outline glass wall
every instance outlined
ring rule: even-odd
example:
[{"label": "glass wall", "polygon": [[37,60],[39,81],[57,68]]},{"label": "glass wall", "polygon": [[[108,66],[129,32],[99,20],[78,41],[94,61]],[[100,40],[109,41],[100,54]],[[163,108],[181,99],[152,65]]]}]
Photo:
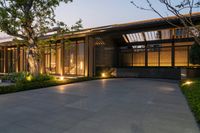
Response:
[{"label": "glass wall", "polygon": [[20,71],[26,71],[27,67],[28,69],[27,65],[28,65],[26,57],[27,56],[26,51],[27,50],[23,47],[21,47],[20,50]]},{"label": "glass wall", "polygon": [[142,51],[142,49],[139,51],[134,51],[133,54],[133,66],[145,66],[145,55],[144,48]]},{"label": "glass wall", "polygon": [[156,48],[149,48],[148,51],[148,66],[159,66],[159,49],[158,48],[154,49]]},{"label": "glass wall", "polygon": [[183,46],[181,47],[175,47],[175,66],[188,66],[188,47]]},{"label": "glass wall", "polygon": [[7,55],[8,53],[7,57],[8,55],[8,71],[9,73],[17,71],[16,70],[16,65],[17,59],[20,57],[17,57],[17,52],[16,48],[8,48]]},{"label": "glass wall", "polygon": [[[189,54],[190,50],[189,50],[192,44],[191,42],[186,43],[185,41],[184,43],[180,44],[181,43],[176,43],[175,46],[170,45],[170,43],[164,43],[159,45],[149,46],[148,45],[147,52],[148,57],[147,62],[148,60],[147,65],[149,67],[172,67],[174,61],[174,67],[180,67],[195,66],[189,63]],[[135,67],[140,66],[145,66],[145,48],[138,48],[134,47],[130,48],[129,46],[129,49],[123,50],[121,50],[119,61],[120,62],[121,62],[120,66],[125,67],[131,66]],[[171,58],[174,57],[173,59]]]},{"label": "glass wall", "polygon": [[69,73],[67,74],[74,75],[76,74],[77,67],[77,63],[76,65],[77,61],[77,57],[75,56],[77,56],[76,52],[77,48],[76,45],[77,47],[76,42],[72,42],[74,43],[70,44],[69,55],[70,62],[69,65]]},{"label": "glass wall", "polygon": [[84,50],[85,48],[84,41],[71,41],[71,42],[65,45],[64,52],[64,74],[67,75],[78,75],[83,76],[84,74],[85,58],[84,54],[85,56]]},{"label": "glass wall", "polygon": [[45,49],[45,54],[44,52],[45,60],[45,72],[47,73],[51,73],[51,62],[50,64],[51,60],[51,47],[50,46],[46,46]]},{"label": "glass wall", "polygon": [[171,49],[172,51],[171,47],[161,47],[160,50],[160,66],[172,66],[172,62],[171,57],[172,53]]},{"label": "glass wall", "polygon": [[75,75],[76,73],[76,42],[70,42],[70,44],[66,44],[65,46],[64,57],[64,74],[69,75]]},{"label": "glass wall", "polygon": [[78,42],[77,47],[77,75],[84,75],[84,42],[82,41],[83,42]]},{"label": "glass wall", "polygon": [[61,66],[61,45],[59,44],[51,44],[53,45],[46,46],[45,49],[45,70],[47,73],[54,74],[60,74],[61,72],[62,67]]},{"label": "glass wall", "polygon": [[126,52],[121,55],[122,57],[122,66],[132,66],[133,65],[132,56],[132,52]]}]

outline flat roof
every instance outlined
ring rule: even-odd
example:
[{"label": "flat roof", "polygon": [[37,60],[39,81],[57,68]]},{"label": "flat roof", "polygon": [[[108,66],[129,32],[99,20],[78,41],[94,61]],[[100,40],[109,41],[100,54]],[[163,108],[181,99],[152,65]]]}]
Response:
[{"label": "flat roof", "polygon": [[[154,18],[156,19],[151,19],[140,21],[128,22],[130,23],[116,24],[99,27],[83,29],[79,30],[80,31],[70,32],[67,33],[63,36],[70,38],[83,37],[89,35],[93,35],[105,33],[114,32],[124,32],[128,30],[136,30],[134,31],[141,30],[145,30],[149,28],[156,28],[166,26],[171,27],[169,26],[174,27],[171,25],[162,18]],[[172,16],[164,18],[167,19],[169,21],[180,25],[180,23],[179,18],[178,20],[176,16]],[[192,14],[192,17],[194,20],[199,22],[200,20],[200,12],[197,12]],[[13,39],[13,37],[7,36],[5,40],[7,39],[9,41],[1,41],[3,38],[3,36],[2,38],[0,33],[0,43],[0,44],[4,44],[7,43],[12,42],[12,41],[8,39]],[[47,39],[54,35],[60,35],[57,33],[53,34],[50,34],[43,37],[41,38]],[[56,29],[51,31],[52,32],[56,32],[57,28],[54,28]],[[185,16],[187,17],[188,15],[186,14]]]}]

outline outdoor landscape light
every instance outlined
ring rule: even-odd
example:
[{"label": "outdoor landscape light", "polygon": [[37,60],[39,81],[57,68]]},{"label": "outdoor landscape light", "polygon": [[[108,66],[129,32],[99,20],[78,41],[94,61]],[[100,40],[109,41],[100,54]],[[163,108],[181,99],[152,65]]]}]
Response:
[{"label": "outdoor landscape light", "polygon": [[103,73],[102,72],[101,77],[106,77],[106,75],[107,74]]},{"label": "outdoor landscape light", "polygon": [[62,77],[61,75],[60,80],[63,81],[64,79],[63,75]]},{"label": "outdoor landscape light", "polygon": [[183,84],[188,85],[190,85],[194,82],[190,81],[187,81]]},{"label": "outdoor landscape light", "polygon": [[30,75],[26,77],[27,82],[28,81],[31,81],[32,80],[32,76]]}]

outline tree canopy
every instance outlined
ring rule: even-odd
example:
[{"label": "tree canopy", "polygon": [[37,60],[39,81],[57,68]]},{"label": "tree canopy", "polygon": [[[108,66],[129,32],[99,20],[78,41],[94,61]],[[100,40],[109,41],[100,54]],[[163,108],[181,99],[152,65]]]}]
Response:
[{"label": "tree canopy", "polygon": [[[157,0],[156,2],[157,2],[163,6],[166,10],[165,14],[164,15],[160,9],[156,9],[154,4],[155,2],[155,0],[153,3],[151,0],[143,0],[147,5],[147,6],[137,4],[137,0],[136,0],[132,0],[131,3],[137,8],[142,9],[140,10],[152,11],[154,12],[164,20],[173,26],[177,28],[181,28],[180,24],[185,28],[188,33],[189,34],[193,37],[195,42],[192,46],[190,50],[190,63],[195,64],[200,64],[200,23],[194,23],[192,17],[195,12],[200,10],[195,10],[200,8],[200,0]],[[180,22],[178,25],[168,20],[167,16],[165,15],[170,13],[177,17],[180,21]],[[138,0],[138,1],[142,1],[140,0]]]},{"label": "tree canopy", "polygon": [[61,2],[65,3],[72,2],[72,0],[0,0],[0,31],[2,31],[18,39],[23,40],[23,43],[26,44],[27,48],[27,57],[29,64],[29,71],[34,74],[38,74],[39,72],[40,57],[39,38],[45,35],[49,30],[53,28],[58,27],[64,28],[65,31],[75,30],[80,27],[81,27],[81,21],[78,21],[75,25],[70,28],[66,26],[63,22],[60,22],[55,19],[55,13],[54,11],[56,7],[60,5]]},{"label": "tree canopy", "polygon": [[29,35],[27,34],[34,34],[35,38],[43,35],[51,28],[57,25],[59,26],[63,26],[65,24],[64,23],[56,21],[55,19],[55,15],[54,10],[57,6],[59,6],[60,2],[66,2],[64,3],[72,2],[72,0],[0,0],[0,30],[12,36],[20,38],[24,40],[27,40]]}]

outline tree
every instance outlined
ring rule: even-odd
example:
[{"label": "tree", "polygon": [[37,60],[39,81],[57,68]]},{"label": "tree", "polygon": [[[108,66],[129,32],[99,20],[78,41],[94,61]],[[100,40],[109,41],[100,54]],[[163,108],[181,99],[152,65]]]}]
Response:
[{"label": "tree", "polygon": [[[40,74],[39,73],[40,63],[40,54],[41,56],[40,43],[41,39],[48,31],[54,27],[60,27],[66,31],[67,31],[71,30],[62,22],[56,21],[55,16],[54,9],[58,6],[59,6],[61,2],[63,2],[67,4],[68,2],[72,2],[72,0],[0,0],[0,31],[2,31],[14,37],[21,42],[27,46],[27,58],[29,66],[29,70],[31,74],[36,75]],[[72,27],[72,29],[76,29],[76,28],[81,26],[81,21],[78,21],[75,26]]]},{"label": "tree", "polygon": [[[179,28],[182,26],[187,30],[190,35],[194,38],[195,42],[192,47],[190,53],[190,59],[191,63],[198,64],[200,64],[200,60],[198,60],[200,57],[200,50],[199,48],[195,50],[193,49],[200,46],[200,22],[199,24],[195,23],[194,24],[193,16],[195,12],[195,8],[196,9],[200,8],[200,0],[157,0],[157,2],[158,2],[165,7],[167,11],[177,17],[180,21],[180,23],[181,25],[178,25],[169,20],[169,18],[164,15],[158,10],[154,7],[153,3],[149,0],[144,0],[147,5],[147,7],[140,6],[135,2],[136,0],[135,1],[131,1],[131,2],[135,7],[140,9],[143,10],[152,11],[154,12],[164,20],[171,25],[175,27]],[[199,46],[197,46],[198,44]]]},{"label": "tree", "polygon": [[190,61],[191,63],[197,65],[195,64],[200,64],[200,45],[199,45],[196,43],[194,43],[191,48],[190,51]]}]

